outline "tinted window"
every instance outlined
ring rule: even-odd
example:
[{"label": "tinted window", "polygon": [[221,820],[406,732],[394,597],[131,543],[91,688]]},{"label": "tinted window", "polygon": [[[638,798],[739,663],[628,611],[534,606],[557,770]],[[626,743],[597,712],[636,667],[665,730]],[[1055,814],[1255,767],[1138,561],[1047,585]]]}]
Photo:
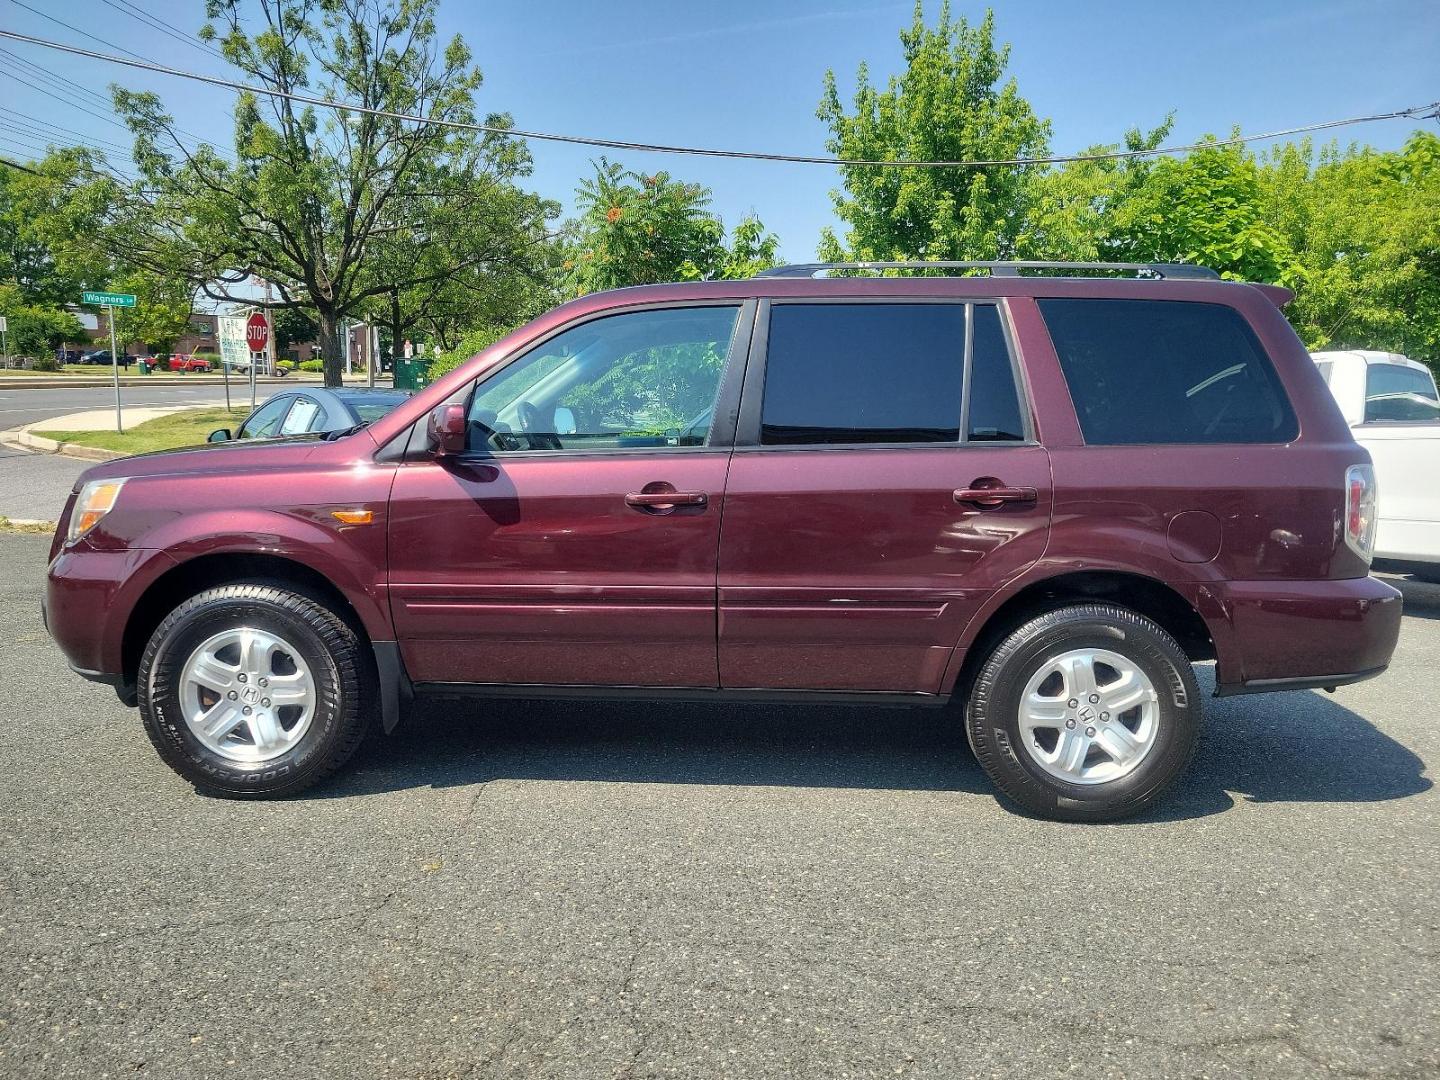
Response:
[{"label": "tinted window", "polygon": [[1280,443],[1297,436],[1296,420],[1277,377],[1253,332],[1237,312],[1225,305],[1171,301],[1131,300],[1045,299],[1038,301],[1057,351],[1086,442],[1097,445],[1188,443]]},{"label": "tinted window", "polygon": [[1019,441],[1025,438],[1013,368],[998,310],[992,305],[976,305],[973,309],[973,350],[971,372],[968,440],[973,441]]},{"label": "tinted window", "polygon": [[711,412],[739,308],[727,305],[640,311],[594,320],[559,334],[478,386],[469,411],[471,447],[506,450],[702,446],[708,439]]},{"label": "tinted window", "polygon": [[1368,364],[1367,368],[1365,421],[1432,421],[1440,419],[1440,403],[1437,399],[1434,381],[1428,372],[1393,364]]},{"label": "tinted window", "polygon": [[260,438],[273,436],[294,399],[287,395],[273,399],[260,407],[244,424],[239,438]]},{"label": "tinted window", "polygon": [[762,444],[926,443],[959,441],[966,308],[961,304],[777,304],[771,308],[762,413]]}]

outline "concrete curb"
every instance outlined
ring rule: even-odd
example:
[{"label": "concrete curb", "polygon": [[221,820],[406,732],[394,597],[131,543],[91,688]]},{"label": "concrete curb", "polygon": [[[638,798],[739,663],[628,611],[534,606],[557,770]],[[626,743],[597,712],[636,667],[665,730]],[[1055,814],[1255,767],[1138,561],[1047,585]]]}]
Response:
[{"label": "concrete curb", "polygon": [[53,440],[32,434],[29,428],[62,418],[52,418],[47,421],[41,421],[34,425],[28,425],[0,432],[0,444],[30,453],[59,455],[92,462],[109,461],[129,455],[122,452],[82,446]]}]

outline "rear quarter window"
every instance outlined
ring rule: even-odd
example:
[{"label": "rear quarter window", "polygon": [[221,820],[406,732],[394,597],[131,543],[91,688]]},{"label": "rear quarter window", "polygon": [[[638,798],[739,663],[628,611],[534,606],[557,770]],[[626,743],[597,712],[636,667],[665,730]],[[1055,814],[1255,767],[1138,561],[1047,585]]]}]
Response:
[{"label": "rear quarter window", "polygon": [[1038,300],[1063,370],[1087,445],[1247,443],[1284,443],[1296,438],[1298,426],[1287,396],[1258,339],[1240,314],[1226,305],[1183,301],[1050,298]]}]

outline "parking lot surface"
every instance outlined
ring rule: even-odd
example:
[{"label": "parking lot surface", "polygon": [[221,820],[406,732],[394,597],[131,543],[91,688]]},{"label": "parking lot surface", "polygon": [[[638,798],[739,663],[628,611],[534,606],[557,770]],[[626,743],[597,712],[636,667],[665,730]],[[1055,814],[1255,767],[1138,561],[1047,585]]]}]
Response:
[{"label": "parking lot surface", "polygon": [[1395,664],[1383,678],[1341,690],[1210,701],[1202,750],[1174,796],[1143,818],[1111,826],[1063,825],[1024,818],[997,802],[946,711],[612,703],[436,702],[395,736],[369,743],[349,773],[291,802],[247,804],[198,797],[157,760],[133,711],[69,673],[42,629],[38,610],[47,538],[0,535],[0,762],[4,762],[0,963],[0,1074],[9,1077],[513,1077],[1424,1076],[1440,1072],[1440,807],[1426,763],[1440,757],[1440,588],[1402,582],[1408,611]]}]

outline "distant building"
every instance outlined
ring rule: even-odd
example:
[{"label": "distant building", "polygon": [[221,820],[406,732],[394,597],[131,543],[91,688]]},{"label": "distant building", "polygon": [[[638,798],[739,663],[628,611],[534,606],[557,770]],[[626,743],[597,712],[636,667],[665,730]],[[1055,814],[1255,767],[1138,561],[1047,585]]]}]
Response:
[{"label": "distant building", "polygon": [[[174,343],[170,351],[175,354],[208,353],[218,353],[216,316],[212,314],[192,313],[188,332]],[[91,312],[72,310],[85,329],[86,337],[83,341],[65,343],[64,348],[85,351],[109,348],[109,325],[106,319]],[[123,347],[124,354],[130,356],[147,356],[153,354],[150,345],[144,342],[128,342]]]}]

